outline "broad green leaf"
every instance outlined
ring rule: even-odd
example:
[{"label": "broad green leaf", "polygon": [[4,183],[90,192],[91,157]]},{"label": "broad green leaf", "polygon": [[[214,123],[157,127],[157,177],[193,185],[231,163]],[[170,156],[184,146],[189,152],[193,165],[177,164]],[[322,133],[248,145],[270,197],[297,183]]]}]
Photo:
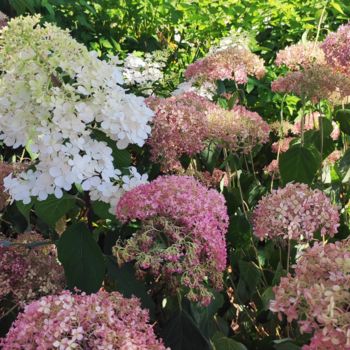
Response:
[{"label": "broad green leaf", "polygon": [[293,343],[291,339],[282,339],[280,340],[275,340],[274,343],[274,349],[277,350],[300,350],[300,347]]},{"label": "broad green leaf", "polygon": [[342,8],[339,3],[335,2],[336,1],[331,1],[330,5],[337,11],[344,15],[345,15],[345,14]]},{"label": "broad green leaf", "polygon": [[239,267],[239,281],[237,287],[238,296],[243,303],[245,302],[255,293],[261,277],[261,273],[258,267],[252,262],[248,262],[240,259],[238,263]]},{"label": "broad green leaf", "polygon": [[350,180],[350,149],[348,149],[340,160],[338,164],[338,168],[339,172],[342,177],[342,182],[345,183],[349,182]]},{"label": "broad green leaf", "polygon": [[304,147],[300,144],[296,144],[289,148],[287,152],[281,154],[279,162],[279,168],[282,180],[284,184],[286,184],[293,181],[302,183],[311,184],[320,166],[321,162],[321,158],[320,154],[314,146],[304,146]]},{"label": "broad green leaf", "polygon": [[212,348],[208,340],[204,336],[196,325],[191,317],[187,312],[183,310],[179,310],[164,326],[161,332],[161,336],[166,346],[173,350],[192,350],[196,349],[205,350],[211,350]]},{"label": "broad green leaf", "polygon": [[121,267],[118,266],[115,260],[112,256],[105,256],[106,263],[107,269],[107,277],[110,283],[112,283],[113,287],[121,293],[126,297],[130,297],[133,295],[140,298],[143,307],[148,309],[153,312],[155,306],[153,300],[147,292],[145,285],[143,282],[136,279],[133,265],[130,263],[125,264]]},{"label": "broad green leaf", "polygon": [[212,339],[213,342],[215,347],[215,350],[247,350],[247,349],[242,343],[238,342],[231,338],[229,338],[220,333],[216,333]]},{"label": "broad green leaf", "polygon": [[35,211],[38,217],[50,226],[54,226],[57,221],[70,210],[74,207],[75,203],[75,197],[68,194],[64,194],[61,198],[57,198],[53,195],[50,195],[46,200],[42,201],[36,201],[34,205]]},{"label": "broad green leaf", "polygon": [[64,268],[68,286],[70,289],[77,288],[82,291],[89,293],[97,292],[101,286],[105,275],[105,264],[103,255],[100,248],[95,241],[91,233],[84,223],[76,223],[69,227],[62,235],[57,243],[58,257]]},{"label": "broad green leaf", "polygon": [[350,135],[350,110],[348,109],[341,109],[336,112],[335,117],[334,119],[339,122],[340,127],[341,131],[347,134],[348,135]]},{"label": "broad green leaf", "polygon": [[30,221],[30,212],[33,206],[33,200],[31,203],[27,204],[23,204],[23,202],[21,201],[16,201],[16,204],[17,208],[20,212],[26,219],[29,225]]},{"label": "broad green leaf", "polygon": [[190,303],[190,313],[193,317],[193,318],[200,330],[204,336],[209,337],[213,335],[213,333],[216,329],[214,321],[214,316],[218,310],[224,303],[224,299],[221,293],[217,292],[214,292],[214,297],[211,302],[206,308],[197,303]]}]

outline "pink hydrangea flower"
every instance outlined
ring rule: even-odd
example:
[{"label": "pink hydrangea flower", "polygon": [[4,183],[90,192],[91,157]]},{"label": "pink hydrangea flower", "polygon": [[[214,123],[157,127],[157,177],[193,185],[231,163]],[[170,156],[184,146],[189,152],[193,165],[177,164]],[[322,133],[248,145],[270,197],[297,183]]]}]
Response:
[{"label": "pink hydrangea flower", "polygon": [[45,350],[49,349],[56,350],[90,349],[101,350],[166,350],[162,342],[156,339],[152,326],[148,324],[149,320],[148,312],[141,309],[139,300],[135,298],[127,299],[117,292],[108,293],[103,291],[89,295],[82,294],[78,295],[65,291],[60,294],[47,296],[28,305],[13,324],[6,337],[1,341],[3,350],[25,349],[30,350]]},{"label": "pink hydrangea flower", "polygon": [[350,60],[350,25],[346,24],[339,27],[337,31],[328,35],[320,47],[324,50],[326,60],[328,64],[338,71],[350,76],[350,68],[349,64]]},{"label": "pink hydrangea flower", "polygon": [[245,84],[248,80],[248,76],[254,76],[259,79],[265,75],[265,69],[263,60],[244,47],[236,46],[221,50],[213,53],[204,58],[199,60],[192,64],[190,64],[185,72],[185,79],[194,81],[193,80],[200,83],[206,81],[226,80],[226,79],[235,81],[239,84]]},{"label": "pink hydrangea flower", "polygon": [[205,146],[204,140],[207,133],[207,122],[206,115],[208,111],[217,107],[213,103],[193,92],[189,92],[181,95],[165,98],[156,98],[152,97],[147,100],[148,105],[155,111],[151,136],[148,141],[151,149],[152,160],[160,162],[163,166],[163,170],[170,170],[178,167],[180,157],[185,154],[191,156],[203,150]]},{"label": "pink hydrangea flower", "polygon": [[262,118],[258,113],[249,111],[243,106],[236,105],[232,110],[216,109],[208,113],[208,122],[209,122],[207,139],[209,140],[217,142],[235,152],[241,152],[245,154],[249,153],[256,145],[266,143],[269,139],[270,127]]},{"label": "pink hydrangea flower", "polygon": [[279,168],[278,161],[277,159],[273,159],[267,166],[265,166],[263,170],[268,174],[275,177],[279,177]]},{"label": "pink hydrangea flower", "polygon": [[[0,316],[4,315],[11,307],[16,305],[19,308],[23,308],[25,304],[44,295],[60,292],[64,288],[65,284],[64,272],[62,266],[58,263],[55,250],[54,245],[47,245],[29,249],[22,245],[17,246],[12,246],[8,247],[0,246]],[[38,233],[27,233],[19,236],[13,243],[29,243],[37,241],[43,241],[43,238]],[[9,303],[1,303],[6,299]]]},{"label": "pink hydrangea flower", "polygon": [[291,70],[295,71],[303,69],[308,68],[315,64],[319,64],[321,65],[325,64],[325,56],[323,51],[320,47],[320,44],[315,42],[305,42],[291,45],[278,52],[275,62],[277,66],[285,65],[287,67]]},{"label": "pink hydrangea flower", "polygon": [[332,204],[327,196],[321,191],[317,189],[313,190],[309,188],[306,184],[292,183],[288,183],[286,187],[275,190],[261,199],[254,211],[253,218],[254,234],[262,240],[266,238],[274,239],[280,237],[284,239],[288,238],[299,241],[304,239],[308,240],[312,240],[315,233],[319,232],[323,237],[327,234],[332,237],[336,234],[339,226],[339,213],[337,207]]},{"label": "pink hydrangea flower", "polygon": [[330,67],[323,65],[314,65],[302,71],[296,71],[290,72],[283,76],[272,82],[272,91],[277,92],[294,94],[300,97],[309,99],[313,103],[317,103],[323,99],[327,99],[334,103],[337,103],[346,97],[350,95],[350,78],[342,74],[335,71]]},{"label": "pink hydrangea flower", "polygon": [[350,349],[350,315],[349,311],[350,295],[349,287],[350,279],[350,241],[348,240],[339,241],[334,244],[324,244],[317,241],[314,246],[305,250],[297,262],[294,277],[290,274],[286,277],[282,277],[279,285],[274,288],[275,299],[271,301],[270,308],[273,312],[278,312],[280,319],[285,313],[288,322],[297,321],[302,333],[314,333],[311,343],[303,347],[303,350],[327,350]]},{"label": "pink hydrangea flower", "polygon": [[135,265],[138,276],[142,277],[148,274],[156,278],[160,285],[173,291],[181,287],[185,288],[187,298],[194,301],[198,301],[205,305],[210,302],[212,295],[208,288],[208,281],[215,289],[222,289],[222,273],[226,266],[226,251],[225,236],[228,226],[228,217],[224,197],[215,190],[207,188],[190,176],[161,176],[149,184],[141,185],[123,195],[118,204],[116,212],[117,218],[123,222],[135,219],[141,220],[142,226],[140,230],[125,243],[119,242],[114,248],[114,254],[121,263],[129,261],[137,261]]},{"label": "pink hydrangea flower", "polygon": [[273,153],[282,153],[286,152],[289,148],[291,141],[295,140],[294,139],[293,137],[285,137],[287,138],[280,139],[280,140],[273,143],[271,147]]}]

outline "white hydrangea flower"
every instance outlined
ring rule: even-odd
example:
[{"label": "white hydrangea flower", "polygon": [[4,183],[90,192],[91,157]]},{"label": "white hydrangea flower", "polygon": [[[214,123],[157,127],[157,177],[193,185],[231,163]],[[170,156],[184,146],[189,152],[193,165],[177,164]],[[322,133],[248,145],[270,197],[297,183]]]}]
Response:
[{"label": "white hydrangea flower", "polygon": [[186,92],[194,92],[197,94],[210,100],[213,100],[213,98],[216,92],[217,88],[215,83],[213,82],[207,81],[203,82],[200,86],[196,86],[194,82],[195,81],[190,80],[179,84],[177,88],[172,92],[172,96],[176,96],[181,95]]},{"label": "white hydrangea flower", "polygon": [[109,62],[100,60],[95,52],[90,52],[70,36],[68,32],[51,24],[39,25],[40,16],[14,18],[0,33],[0,129],[0,139],[8,146],[14,148],[27,146],[37,157],[33,168],[16,176],[10,175],[3,182],[12,199],[29,203],[32,196],[44,201],[50,194],[59,198],[75,184],[80,184],[85,191],[89,191],[92,200],[100,200],[115,206],[122,193],[138,181],[144,181],[145,177],[140,175],[132,168],[129,176],[121,176],[121,170],[114,168],[112,150],[105,142],[97,140],[94,130],[100,130],[113,140],[120,149],[126,148],[129,144],[143,145],[151,130],[149,123],[154,115],[144,102],[144,98],[128,93],[123,87],[123,71],[115,65],[120,63],[117,58],[111,58]]},{"label": "white hydrangea flower", "polygon": [[164,78],[162,70],[166,65],[165,61],[167,56],[164,52],[160,51],[155,51],[152,53],[146,53],[141,57],[137,52],[129,53],[126,58],[124,62],[123,69],[123,76],[125,84],[130,85],[139,85],[143,90],[145,94],[152,94],[152,84]]}]

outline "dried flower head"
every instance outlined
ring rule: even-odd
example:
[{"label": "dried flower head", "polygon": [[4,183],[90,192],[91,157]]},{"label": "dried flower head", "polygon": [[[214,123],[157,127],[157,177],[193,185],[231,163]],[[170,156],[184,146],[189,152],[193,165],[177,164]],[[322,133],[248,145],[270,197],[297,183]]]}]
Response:
[{"label": "dried flower head", "polygon": [[245,107],[236,105],[232,110],[216,109],[211,111],[208,115],[209,129],[207,138],[212,141],[214,141],[230,149],[235,152],[249,153],[257,144],[262,144],[268,142],[270,130],[269,126],[258,113],[249,111]]},{"label": "dried flower head", "polygon": [[339,241],[334,244],[325,244],[316,242],[313,247],[306,249],[296,263],[294,277],[290,274],[286,277],[282,277],[279,285],[274,288],[275,298],[270,305],[270,309],[274,312],[278,312],[280,317],[285,314],[289,323],[296,319],[302,333],[314,333],[311,343],[303,348],[303,350],[325,350],[350,349],[350,314],[349,310],[350,298],[349,284],[350,280],[350,241],[348,240]]},{"label": "dried flower head", "polygon": [[157,340],[152,327],[149,323],[149,316],[146,310],[141,309],[139,300],[135,298],[127,299],[117,292],[109,293],[102,291],[95,294],[87,295],[83,294],[79,295],[65,291],[60,294],[47,296],[28,305],[13,324],[6,337],[2,341],[3,350],[23,349],[32,350],[56,349],[61,350],[82,350],[89,349],[112,350],[116,349],[125,350],[166,350],[161,341]]},{"label": "dried flower head", "polygon": [[285,65],[287,67],[291,70],[296,71],[307,68],[309,68],[315,64],[319,65],[323,65],[326,63],[323,50],[320,48],[320,44],[316,42],[304,42],[288,46],[284,49],[279,51],[276,58],[275,62],[277,66]]},{"label": "dried flower head", "polygon": [[286,152],[289,148],[291,141],[295,140],[294,139],[294,137],[285,137],[287,138],[280,139],[280,140],[273,143],[271,147],[273,153],[282,153]]},{"label": "dried flower head", "polygon": [[277,92],[294,94],[300,97],[309,99],[311,102],[316,103],[323,99],[327,99],[334,103],[339,103],[340,100],[350,95],[350,78],[342,74],[335,71],[330,67],[322,65],[314,65],[302,71],[289,72],[284,77],[280,77],[276,80],[272,82],[272,91]]},{"label": "dried flower head", "polygon": [[246,48],[241,46],[237,46],[233,47],[229,47],[223,50],[217,51],[204,58],[197,61],[193,64],[189,65],[185,73],[185,78],[188,80],[194,80],[198,82],[222,80],[233,80],[240,84],[245,84],[248,80],[248,76],[254,76],[259,79],[265,75],[265,69],[263,60]]},{"label": "dried flower head", "polygon": [[272,239],[280,237],[284,239],[291,239],[300,241],[305,239],[309,241],[313,239],[314,235],[318,232],[323,236],[327,234],[332,237],[336,234],[339,226],[339,213],[337,207],[332,204],[327,196],[321,191],[317,189],[313,190],[309,188],[306,184],[292,183],[288,183],[286,187],[275,190],[261,199],[254,211],[253,218],[254,234],[262,240],[266,238]]},{"label": "dried flower head", "polygon": [[173,291],[180,287],[184,288],[188,299],[199,302],[205,305],[210,303],[212,295],[208,287],[212,286],[217,289],[222,288],[222,272],[226,266],[226,252],[225,235],[228,225],[228,219],[224,197],[215,190],[206,188],[192,177],[184,176],[163,176],[146,185],[142,185],[126,193],[119,202],[116,213],[119,220],[126,222],[133,219],[141,220],[143,226],[125,243],[119,242],[114,248],[114,254],[121,263],[135,261],[136,270],[139,277],[150,275],[157,279],[158,285]]},{"label": "dried flower head", "polygon": [[336,32],[329,34],[324,41],[321,46],[324,52],[327,63],[339,72],[350,75],[350,69],[349,65],[350,59],[350,24],[341,25]]},{"label": "dried flower head", "polygon": [[[25,304],[42,296],[59,292],[65,287],[65,281],[63,267],[58,263],[54,244],[29,248],[25,244],[39,241],[44,242],[42,236],[34,232],[20,235],[17,239],[13,241],[15,245],[7,246],[0,246],[0,301],[8,300],[6,304],[0,303],[2,305],[6,305],[10,308],[16,306],[19,308],[23,308]],[[0,317],[7,312],[7,308],[0,307]]]},{"label": "dried flower head", "polygon": [[188,92],[181,95],[165,98],[154,98],[152,97],[147,100],[148,105],[155,111],[155,116],[153,120],[153,126],[151,136],[148,141],[150,145],[151,149],[152,160],[160,162],[164,170],[170,170],[178,166],[180,157],[185,154],[191,156],[203,150],[205,146],[204,142],[207,132],[207,113],[212,109],[216,108],[215,104],[200,96],[192,92]]}]

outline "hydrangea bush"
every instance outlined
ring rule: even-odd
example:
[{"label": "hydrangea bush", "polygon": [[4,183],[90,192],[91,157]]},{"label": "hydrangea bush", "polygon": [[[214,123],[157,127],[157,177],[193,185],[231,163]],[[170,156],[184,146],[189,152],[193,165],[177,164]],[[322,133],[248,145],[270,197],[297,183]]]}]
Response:
[{"label": "hydrangea bush", "polygon": [[61,350],[74,349],[90,349],[153,350],[166,350],[161,341],[157,340],[152,327],[149,323],[148,312],[142,309],[139,302],[136,298],[127,299],[117,292],[109,293],[102,291],[92,295],[78,294],[71,294],[68,290],[59,294],[47,296],[29,304],[16,320],[5,339],[1,341],[3,350],[24,349],[32,350],[57,349]]},{"label": "hydrangea bush", "polygon": [[[349,317],[347,287],[348,240],[350,223],[349,167],[350,95],[347,62],[348,24],[336,31],[335,11],[349,11],[335,0],[324,5],[317,1],[310,11],[321,15],[313,28],[310,17],[302,15],[291,23],[286,18],[293,15],[293,5],[280,3],[278,9],[270,2],[249,5],[249,34],[237,27],[248,27],[236,13],[242,4],[225,3],[225,12],[221,2],[175,2],[154,6],[154,1],[127,2],[110,10],[108,0],[101,6],[93,1],[58,5],[47,0],[45,12],[78,13],[72,34],[36,16],[0,20],[0,214],[1,346],[6,349],[183,349],[220,350],[224,347],[246,349],[332,349],[349,347]],[[81,32],[79,24],[89,11],[95,12]],[[107,33],[99,33],[109,15],[114,18]],[[174,24],[157,22],[157,18],[170,15]],[[32,13],[40,2],[28,0]],[[135,13],[150,18],[133,22]],[[254,20],[258,13],[265,18],[260,24]],[[157,29],[151,36],[147,29],[150,25]],[[202,18],[204,6],[208,9],[208,17]],[[79,5],[86,10],[74,12]]]},{"label": "hydrangea bush", "polygon": [[95,131],[102,132],[115,142],[118,148],[122,149],[132,143],[142,146],[150,131],[149,122],[154,114],[146,106],[143,99],[127,92],[122,86],[123,82],[122,73],[112,58],[107,62],[100,60],[95,52],[90,52],[81,44],[77,42],[65,31],[51,24],[40,25],[38,16],[32,17],[20,17],[10,21],[2,31],[0,39],[0,67],[1,71],[0,94],[0,137],[6,146],[14,148],[25,147],[36,155],[35,163],[30,169],[15,176],[10,176],[3,181],[13,200],[21,200],[26,204],[30,202],[32,196],[44,201],[51,193],[59,198],[75,184],[81,185],[84,190],[89,191],[92,200],[100,200],[114,205],[122,191],[123,182],[120,169],[116,168],[113,163],[112,150],[105,141],[101,141]]},{"label": "hydrangea bush", "polygon": [[143,277],[149,274],[160,284],[171,291],[175,291],[180,287],[185,287],[187,298],[193,301],[198,301],[207,306],[213,297],[209,289],[210,285],[217,289],[222,289],[222,273],[226,266],[225,233],[227,229],[228,221],[224,197],[212,189],[209,190],[191,177],[181,176],[163,176],[147,184],[139,186],[123,195],[117,207],[117,217],[124,222],[135,219],[142,221],[142,226],[125,244],[121,242],[114,247],[114,254],[121,263],[134,261],[138,276]]}]

